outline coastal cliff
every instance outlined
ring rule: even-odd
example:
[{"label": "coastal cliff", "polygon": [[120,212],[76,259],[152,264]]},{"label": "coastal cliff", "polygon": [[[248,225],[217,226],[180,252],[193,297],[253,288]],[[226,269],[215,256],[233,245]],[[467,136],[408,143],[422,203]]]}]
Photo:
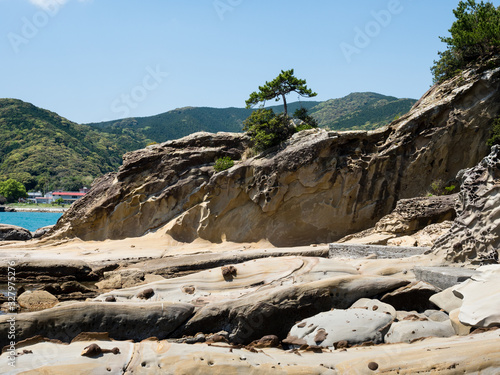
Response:
[{"label": "coastal cliff", "polygon": [[[243,134],[221,133],[216,134],[200,133],[126,154],[123,165],[117,173],[108,174],[96,182],[89,193],[65,214],[51,233],[52,238],[80,238],[84,240],[118,239],[141,236],[153,230],[163,231],[177,241],[190,242],[198,238],[217,243],[225,241],[254,242],[265,239],[276,246],[299,245],[334,241],[344,236],[371,227],[395,207],[397,200],[425,195],[434,181],[455,182],[455,177],[460,170],[472,167],[488,154],[487,141],[493,120],[500,115],[500,69],[475,69],[465,70],[462,75],[431,88],[409,113],[385,127],[372,131],[334,132],[316,129],[299,132],[281,147],[250,158],[244,157],[249,146],[249,139]],[[212,166],[216,158],[228,156],[237,161],[234,167],[217,173]]]}]

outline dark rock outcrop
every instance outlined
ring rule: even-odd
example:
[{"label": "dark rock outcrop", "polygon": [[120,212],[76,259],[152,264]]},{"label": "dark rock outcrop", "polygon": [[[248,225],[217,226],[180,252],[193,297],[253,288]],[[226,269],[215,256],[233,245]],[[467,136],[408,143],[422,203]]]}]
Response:
[{"label": "dark rock outcrop", "polygon": [[489,156],[485,158],[475,167],[464,171],[462,175],[462,185],[456,210],[458,215],[454,222],[450,231],[439,239],[432,249],[443,254],[449,260],[455,262],[490,263],[498,263],[500,247],[500,146],[494,146]]},{"label": "dark rock outcrop", "polygon": [[42,237],[50,231],[54,226],[55,225],[51,225],[49,226],[43,227],[36,230],[33,234],[33,238],[40,238]]},{"label": "dark rock outcrop", "polygon": [[32,235],[30,231],[24,228],[17,226],[4,224],[0,224],[0,241],[27,241],[32,239]]},{"label": "dark rock outcrop", "polygon": [[[68,260],[62,259],[58,260],[46,259],[38,259],[34,262],[29,260],[16,260],[16,282],[31,282],[35,281],[50,282],[54,282],[69,281],[69,279],[76,279],[82,281],[91,281],[95,280],[90,266],[85,262],[77,260]],[[8,267],[7,261],[0,265],[0,282],[7,283]]]},{"label": "dark rock outcrop", "polygon": [[253,242],[265,239],[278,246],[331,242],[349,234],[369,228],[395,207],[398,200],[425,194],[434,180],[452,181],[461,169],[474,166],[489,152],[486,145],[492,121],[500,114],[500,69],[482,71],[471,69],[465,71],[462,75],[430,89],[411,111],[390,125],[374,131],[330,132],[323,130],[309,130],[298,133],[282,147],[243,161],[226,171],[215,173],[212,162],[223,155],[239,160],[249,142],[244,135],[198,133],[176,141],[172,141],[127,154],[118,173],[108,174],[95,184],[90,193],[72,206],[55,227],[52,238],[78,237],[87,240],[117,239],[141,235],[160,228],[178,241],[188,242],[201,238],[217,243],[222,241]]}]

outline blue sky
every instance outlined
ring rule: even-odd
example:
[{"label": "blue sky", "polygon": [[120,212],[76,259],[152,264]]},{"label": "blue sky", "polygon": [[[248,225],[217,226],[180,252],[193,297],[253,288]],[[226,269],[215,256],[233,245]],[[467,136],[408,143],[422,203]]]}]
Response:
[{"label": "blue sky", "polygon": [[[266,81],[274,78],[281,70],[294,68],[296,76],[306,79],[309,87],[319,94],[314,100],[325,100],[344,96],[352,92],[369,91],[401,97],[420,98],[431,85],[432,79],[429,69],[439,50],[445,49],[438,36],[445,36],[454,19],[452,12],[459,0],[360,0],[346,1],[324,0],[87,0],[0,0],[0,97],[20,99],[50,110],[78,123],[96,122],[126,117],[153,115],[184,106],[243,107],[248,96]],[[298,98],[292,93],[287,100],[294,101]],[[500,6],[500,0],[492,2]]]}]

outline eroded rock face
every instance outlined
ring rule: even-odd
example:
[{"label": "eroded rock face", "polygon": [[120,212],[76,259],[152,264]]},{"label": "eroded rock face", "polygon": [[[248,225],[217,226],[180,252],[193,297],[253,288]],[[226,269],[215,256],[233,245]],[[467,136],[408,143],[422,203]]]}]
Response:
[{"label": "eroded rock face", "polygon": [[463,173],[461,190],[457,207],[457,216],[449,232],[443,236],[435,243],[433,250],[445,255],[448,260],[455,262],[489,263],[498,263],[499,258],[500,238],[500,146],[494,146],[489,156],[485,158],[475,167],[467,170]]},{"label": "eroded rock face", "polygon": [[231,169],[218,173],[213,170],[214,159],[226,155],[238,160],[249,142],[244,135],[198,133],[185,138],[126,154],[120,172],[103,177],[84,198],[76,203],[56,225],[54,237],[78,237],[87,240],[117,239],[140,235],[161,227],[176,240],[186,242],[199,238],[217,243],[222,241],[253,242],[265,239],[278,246],[297,245],[334,241],[344,236],[373,226],[378,219],[391,212],[398,200],[424,194],[435,180],[452,181],[460,169],[472,167],[488,153],[486,143],[492,119],[500,114],[500,69],[483,72],[468,70],[463,75],[431,89],[408,114],[386,127],[370,132],[360,131],[339,133],[322,130],[309,130],[298,133],[281,148],[238,163]]}]

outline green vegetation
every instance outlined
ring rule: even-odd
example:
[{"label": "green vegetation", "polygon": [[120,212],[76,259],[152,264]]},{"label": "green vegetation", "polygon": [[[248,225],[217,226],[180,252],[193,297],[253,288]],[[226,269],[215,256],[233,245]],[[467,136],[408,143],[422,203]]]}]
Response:
[{"label": "green vegetation", "polygon": [[438,61],[435,61],[431,70],[434,76],[434,82],[441,82],[456,75],[469,64],[494,53],[498,53],[500,46],[500,7],[496,8],[491,2],[483,2],[477,3],[475,0],[459,1],[457,9],[453,11],[456,19],[449,31],[451,35],[450,37],[440,37],[441,41],[447,44],[447,49],[443,52],[438,53],[440,57]]},{"label": "green vegetation", "polygon": [[220,171],[226,170],[234,166],[234,162],[230,157],[226,156],[218,159],[217,158],[215,162],[214,169],[218,172],[222,172]]},{"label": "green vegetation", "polygon": [[133,149],[142,148],[147,143],[144,137],[139,136],[128,130],[124,130],[121,134],[111,134],[99,131],[89,126],[75,124],[51,112],[21,101],[12,99],[0,99],[0,181],[4,181],[12,178],[24,184],[27,190],[37,190],[46,191],[58,189],[67,190],[77,190],[84,186],[89,186],[95,178],[103,174],[117,169],[121,163],[123,154]]},{"label": "green vegetation", "polygon": [[[88,124],[99,131],[112,134],[120,134],[125,133],[158,142],[162,142],[183,137],[198,131],[216,132],[220,131],[235,132],[241,132],[244,125],[243,123],[252,113],[253,109],[237,108],[227,108],[223,109],[202,107],[196,108],[189,107],[178,109],[154,116],[141,118],[132,118],[109,122]],[[406,114],[417,101],[413,99],[402,99],[371,93],[353,93],[343,98],[330,100],[325,102],[310,101],[287,103],[288,112],[292,113],[302,107],[307,109],[311,117],[318,121],[318,126],[335,130],[362,129],[366,130],[373,129],[391,123],[396,116]],[[265,107],[277,113],[283,112],[283,106]]]},{"label": "green vegetation", "polygon": [[440,179],[439,179],[432,182],[430,188],[431,191],[428,194],[428,196],[439,195],[448,195],[453,194],[457,186],[453,185],[445,186],[445,183]]},{"label": "green vegetation", "polygon": [[317,128],[318,124],[317,120],[308,114],[308,110],[304,107],[302,107],[297,109],[294,113],[293,117],[302,121],[304,122],[296,128],[296,131],[306,130],[308,129]]},{"label": "green vegetation", "polygon": [[60,197],[53,202],[58,205],[63,205],[64,203],[64,199]]},{"label": "green vegetation", "polygon": [[21,183],[13,179],[9,179],[0,183],[0,195],[4,197],[7,202],[13,202],[18,201],[18,199],[27,197],[26,187]]},{"label": "green vegetation", "polygon": [[296,109],[295,114],[303,122],[299,128],[295,128],[288,114],[286,95],[292,92],[295,92],[302,96],[313,97],[318,95],[307,88],[305,80],[299,79],[293,75],[294,70],[282,71],[275,79],[270,82],[266,82],[264,86],[259,86],[259,91],[251,93],[249,98],[246,102],[247,109],[261,102],[273,99],[278,101],[282,98],[284,111],[282,114],[275,114],[273,110],[261,108],[253,112],[244,122],[244,129],[250,137],[253,143],[255,151],[259,152],[278,145],[287,139],[294,133],[300,130],[309,129],[317,126],[317,121],[308,115],[308,110],[303,107]]},{"label": "green vegetation", "polygon": [[265,103],[268,100],[276,99],[276,101],[283,100],[284,112],[284,117],[288,116],[286,97],[289,93],[294,92],[304,97],[313,97],[318,94],[311,91],[313,90],[308,89],[305,80],[299,79],[294,76],[294,70],[292,69],[287,71],[282,71],[276,78],[269,82],[266,82],[263,86],[259,86],[259,91],[251,93],[249,98],[246,102],[246,108],[250,108],[261,102]]},{"label": "green vegetation", "polygon": [[315,107],[310,111],[312,116],[318,121],[319,127],[325,127],[334,130],[342,131],[345,130],[372,130],[391,123],[396,117],[406,114],[417,101],[413,99],[399,99],[395,97],[381,95],[376,93],[367,92],[365,93],[352,93],[345,97],[338,99],[332,99],[324,102]]},{"label": "green vegetation", "polygon": [[488,145],[491,146],[498,144],[500,144],[500,117],[499,117],[494,120],[492,128],[490,133],[490,137],[487,142]]},{"label": "green vegetation", "polygon": [[276,115],[272,109],[266,109],[260,108],[252,113],[246,121],[245,119],[243,131],[245,130],[253,142],[253,146],[256,151],[260,152],[279,144],[291,136],[293,133],[289,118],[282,114]]}]

